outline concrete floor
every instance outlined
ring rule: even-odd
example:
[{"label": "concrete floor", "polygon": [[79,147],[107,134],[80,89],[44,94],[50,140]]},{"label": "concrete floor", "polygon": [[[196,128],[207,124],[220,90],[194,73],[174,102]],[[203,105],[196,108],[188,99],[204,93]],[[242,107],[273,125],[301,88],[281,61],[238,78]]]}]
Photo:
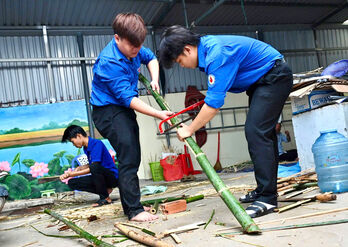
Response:
[{"label": "concrete floor", "polygon": [[[205,230],[201,227],[196,230],[178,234],[182,242],[179,246],[191,247],[206,246],[232,247],[237,246],[322,246],[348,246],[348,240],[345,236],[348,223],[286,230],[266,231],[259,235],[240,235],[241,229],[239,224],[220,198],[215,195],[209,195],[205,199],[187,204],[187,211],[166,216],[159,214],[160,219],[151,223],[135,223],[157,233],[170,229],[200,221],[208,221],[214,208],[215,214],[211,222]],[[13,219],[5,221],[0,221],[0,247],[48,246],[58,247],[62,246],[88,246],[89,242],[79,239],[67,239],[44,236],[31,228],[30,224],[47,234],[62,235],[76,235],[72,230],[57,231],[63,224],[59,224],[50,216],[40,213],[21,210],[22,214],[19,218],[14,218],[20,212],[3,212],[2,215],[7,215]],[[348,219],[348,210],[324,215],[305,218],[267,223],[265,222],[301,215],[347,207],[348,203],[348,193],[337,194],[337,200],[329,203],[312,202],[280,214],[274,213],[254,219],[261,229],[290,225]],[[127,222],[127,218],[123,216],[122,211],[117,211],[120,207],[118,199],[113,204],[98,208],[95,212],[100,219],[88,223],[86,219],[75,220],[75,223],[93,235],[116,234],[114,223],[118,221]],[[212,194],[214,190],[203,174],[199,175],[196,182],[184,183],[174,182],[168,183],[145,181],[141,181],[141,186],[150,185],[168,185],[168,191],[154,196],[143,197],[143,200],[159,197],[164,197],[180,195]],[[251,188],[255,185],[253,173],[233,173],[220,175],[227,185],[232,188],[234,194],[237,198],[244,193],[247,188]],[[84,200],[88,202],[68,206],[68,202],[64,205],[60,204],[59,209],[56,205],[52,210],[72,216],[75,212],[81,214],[85,212],[90,213],[90,202],[97,198],[87,193],[78,193],[73,200]],[[131,240],[116,244],[121,247],[130,246],[142,246]],[[221,233],[232,232],[229,239],[216,236],[217,231]],[[112,194],[113,199],[119,198],[117,189]],[[175,245],[170,236],[163,239]],[[225,227],[214,223],[216,222],[225,224]],[[232,229],[218,231],[228,227]],[[111,243],[111,238],[104,241]],[[76,209],[68,211],[68,207]],[[319,191],[312,191],[313,195]],[[280,206],[287,205],[281,202]]]}]

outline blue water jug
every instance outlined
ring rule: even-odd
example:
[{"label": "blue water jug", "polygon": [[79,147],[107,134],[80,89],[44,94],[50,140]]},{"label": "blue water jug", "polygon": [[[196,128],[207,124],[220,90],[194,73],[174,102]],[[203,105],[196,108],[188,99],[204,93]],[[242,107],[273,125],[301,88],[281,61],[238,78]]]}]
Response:
[{"label": "blue water jug", "polygon": [[319,137],[315,142],[312,147],[312,151],[314,156],[315,168],[316,172],[318,176],[318,183],[319,187],[322,192],[344,192],[348,191],[348,138],[338,132],[334,129],[332,130],[321,131]]}]

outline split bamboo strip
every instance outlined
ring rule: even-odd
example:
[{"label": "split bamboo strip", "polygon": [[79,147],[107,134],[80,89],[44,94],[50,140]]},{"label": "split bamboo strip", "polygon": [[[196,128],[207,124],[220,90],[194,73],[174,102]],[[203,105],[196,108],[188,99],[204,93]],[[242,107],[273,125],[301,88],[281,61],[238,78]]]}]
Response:
[{"label": "split bamboo strip", "polygon": [[150,236],[141,235],[125,226],[123,223],[119,222],[120,223],[115,223],[115,227],[117,228],[124,234],[128,237],[133,239],[139,242],[148,246],[161,247],[174,247],[173,245],[166,242],[160,240],[160,239]]},{"label": "split bamboo strip", "polygon": [[292,204],[279,208],[278,208],[277,212],[278,210],[278,213],[281,213],[288,210],[301,205],[305,203],[309,202],[313,199],[304,199],[306,200],[302,200]]},{"label": "split bamboo strip", "polygon": [[[343,207],[345,208],[340,208],[336,209],[323,211],[319,212],[306,214],[302,215],[294,216],[286,218],[278,219],[269,221],[261,222],[256,223],[259,225],[272,224],[272,223],[281,222],[282,224],[286,221],[290,220],[299,219],[310,217],[319,216],[327,214],[336,213],[343,211],[347,211],[348,209],[348,207]],[[216,234],[219,234],[219,232],[239,228],[238,226],[233,226],[235,227],[229,227],[220,229],[216,231]]]},{"label": "split bamboo strip", "polygon": [[[215,171],[213,167],[209,161],[207,157],[202,151],[192,137],[189,137],[184,140],[193,153],[196,159],[205,173],[217,192],[238,221],[241,225],[243,229],[246,233],[260,233],[260,229],[246,212],[239,202],[228,189],[227,187]],[[152,89],[149,81],[140,73],[139,75],[139,79],[145,86],[147,90],[151,93],[162,110],[170,110],[168,105],[164,100],[160,94],[156,92]],[[174,124],[178,122],[177,118],[172,118],[170,123]]]},{"label": "split bamboo strip", "polygon": [[110,244],[98,239],[94,236],[76,225],[72,222],[66,219],[62,216],[57,213],[54,212],[49,209],[44,209],[44,213],[48,214],[64,223],[71,229],[84,238],[97,246],[106,247],[110,247],[114,246]]},{"label": "split bamboo strip", "polygon": [[[262,232],[271,231],[281,230],[294,229],[310,227],[320,226],[337,224],[348,223],[348,219],[343,219],[341,220],[330,221],[320,222],[310,223],[302,224],[298,224],[283,226],[278,227],[266,228],[262,229]],[[220,233],[215,235],[218,236],[222,237],[225,235],[241,235],[244,233],[238,232],[232,232],[228,233]]]}]

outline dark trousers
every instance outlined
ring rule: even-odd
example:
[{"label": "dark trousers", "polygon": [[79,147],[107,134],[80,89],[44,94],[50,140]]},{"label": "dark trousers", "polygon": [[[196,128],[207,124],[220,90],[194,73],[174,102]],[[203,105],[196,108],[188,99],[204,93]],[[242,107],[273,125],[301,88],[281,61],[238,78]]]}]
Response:
[{"label": "dark trousers", "polygon": [[245,126],[245,133],[248,144],[249,152],[254,165],[255,176],[257,184],[256,191],[258,195],[257,200],[271,204],[277,205],[277,185],[278,155],[277,139],[275,127],[285,102],[291,90],[293,84],[291,71],[287,64],[278,60],[273,68],[248,89],[247,94],[249,97],[249,109]]},{"label": "dark trousers", "polygon": [[285,151],[287,152],[280,155],[279,156],[279,162],[286,161],[294,161],[298,158],[298,154],[296,149],[292,149],[292,150]]},{"label": "dark trousers", "polygon": [[136,119],[136,114],[132,109],[114,105],[107,105],[109,106],[95,107],[94,105],[92,115],[94,123],[99,132],[103,137],[108,139],[110,143],[117,153],[117,158],[119,162],[119,186],[121,202],[124,212],[130,220],[132,218],[144,210],[140,202],[140,193],[139,180],[137,174],[140,164],[141,158],[139,136],[139,128]]},{"label": "dark trousers", "polygon": [[106,199],[109,195],[106,188],[113,188],[117,187],[118,183],[117,179],[112,172],[98,163],[94,163],[89,165],[90,169],[91,175],[70,179],[68,182],[68,186],[73,190],[85,191],[99,195],[101,199]]}]

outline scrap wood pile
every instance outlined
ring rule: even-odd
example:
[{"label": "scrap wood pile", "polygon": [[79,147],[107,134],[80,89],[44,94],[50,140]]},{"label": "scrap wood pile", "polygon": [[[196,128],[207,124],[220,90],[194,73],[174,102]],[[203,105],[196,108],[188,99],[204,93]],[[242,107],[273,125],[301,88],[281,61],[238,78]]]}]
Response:
[{"label": "scrap wood pile", "polygon": [[278,178],[277,183],[277,187],[278,195],[281,196],[287,193],[297,190],[305,189],[310,187],[314,187],[317,188],[317,175],[314,170],[315,169],[311,169],[298,173],[294,174],[290,176],[282,178]]},{"label": "scrap wood pile", "polygon": [[[348,68],[348,60],[342,60],[331,64],[323,71],[323,68],[319,68],[315,70],[302,73],[294,74],[293,76],[294,80],[293,81],[294,83],[290,97],[302,97],[309,94],[315,90],[334,90],[340,93],[344,93],[348,92],[348,81],[346,75]],[[336,97],[328,98],[332,102],[336,101],[339,103],[345,101],[347,98],[343,96],[340,98]]]},{"label": "scrap wood pile", "polygon": [[[49,235],[42,232],[32,226],[37,231],[40,233],[50,237],[79,238],[83,238],[97,246],[113,246],[113,245],[102,240],[106,238],[122,238],[119,240],[113,240],[112,243],[121,243],[129,238],[149,246],[157,246],[161,247],[174,246],[162,240],[163,237],[171,236],[176,243],[182,243],[177,233],[180,233],[197,229],[206,222],[199,222],[164,231],[160,233],[155,233],[150,230],[133,224],[122,222],[116,222],[115,227],[123,234],[111,235],[95,236],[83,229],[72,221],[71,221],[66,218],[74,219],[74,221],[82,219],[79,217],[77,218],[71,215],[76,211],[84,211],[83,216],[91,215],[86,219],[90,222],[98,219],[97,215],[93,215],[93,220],[92,217],[91,212],[96,213],[96,209],[81,208],[74,211],[70,210],[69,212],[65,211],[65,217],[56,212],[46,209],[43,211],[65,224],[69,228],[77,233],[78,235],[69,236]],[[143,205],[151,206],[151,213],[155,214],[158,212],[159,206],[164,214],[169,214],[186,211],[186,204],[192,202],[203,199],[204,195],[196,195],[198,196],[187,197],[189,196],[171,197],[154,199],[152,200],[142,201]],[[132,230],[128,227],[137,228]],[[104,211],[106,206],[103,206]]]},{"label": "scrap wood pile", "polygon": [[[289,205],[281,207],[276,210],[280,213],[301,205],[310,202],[315,201],[326,202],[336,200],[337,196],[331,193],[317,194],[305,197],[297,197],[299,196],[319,189],[317,181],[318,181],[317,176],[313,167],[312,169],[306,170],[284,178],[279,178],[277,182],[277,188],[279,199],[278,197],[278,202],[296,202]],[[287,194],[291,192],[291,194]]]}]

